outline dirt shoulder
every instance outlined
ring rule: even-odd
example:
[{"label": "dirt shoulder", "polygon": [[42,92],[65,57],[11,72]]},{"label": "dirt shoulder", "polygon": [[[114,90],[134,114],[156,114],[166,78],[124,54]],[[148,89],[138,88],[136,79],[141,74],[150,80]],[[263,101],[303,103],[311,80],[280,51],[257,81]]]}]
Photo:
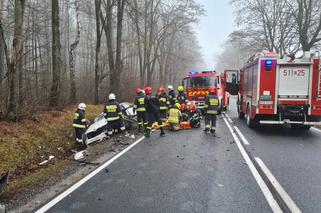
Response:
[{"label": "dirt shoulder", "polygon": [[[79,150],[79,145],[74,142],[74,130],[71,126],[74,113],[74,107],[70,107],[62,111],[41,112],[29,119],[16,123],[12,123],[0,122],[0,176],[10,169],[10,176],[8,184],[4,194],[1,198],[0,203],[4,203],[8,209],[14,212],[28,212],[40,205],[55,194],[61,191],[74,182],[80,179],[91,171],[96,166],[92,165],[84,165],[74,161],[72,157],[73,153],[72,150]],[[133,138],[119,135],[108,140],[91,146],[88,149],[89,154],[88,161],[97,163],[101,163],[114,154],[118,152],[132,142]],[[87,108],[86,117],[91,120],[102,111],[103,106],[97,106],[89,105]],[[50,157],[54,157],[49,162],[42,165],[39,164]]]}]

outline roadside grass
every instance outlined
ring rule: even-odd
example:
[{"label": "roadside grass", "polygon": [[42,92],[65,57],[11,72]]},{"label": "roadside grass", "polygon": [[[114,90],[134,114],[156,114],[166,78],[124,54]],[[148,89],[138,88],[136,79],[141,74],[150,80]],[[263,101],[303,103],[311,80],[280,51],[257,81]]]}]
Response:
[{"label": "roadside grass", "polygon": [[[47,181],[50,176],[56,175],[70,162],[71,150],[79,147],[74,141],[74,129],[71,127],[74,114],[75,107],[69,107],[62,111],[39,112],[31,118],[15,123],[0,122],[0,176],[10,169],[10,180],[4,198],[9,199],[17,192],[36,186],[40,186]],[[88,105],[86,112],[86,119],[93,120],[96,116],[102,112],[103,106],[99,105]],[[40,166],[39,163],[47,159],[51,154],[55,158],[46,165]]]}]

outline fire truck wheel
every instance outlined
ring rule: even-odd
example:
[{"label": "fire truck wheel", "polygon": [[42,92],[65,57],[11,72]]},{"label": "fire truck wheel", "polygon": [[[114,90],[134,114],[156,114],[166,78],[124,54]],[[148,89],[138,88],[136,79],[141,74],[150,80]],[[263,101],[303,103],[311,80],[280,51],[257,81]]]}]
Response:
[{"label": "fire truck wheel", "polygon": [[258,122],[256,119],[252,119],[250,115],[250,110],[248,105],[247,109],[246,118],[246,124],[251,128],[255,128],[257,126]]},{"label": "fire truck wheel", "polygon": [[241,107],[239,104],[237,107],[238,115],[238,116],[240,119],[244,119],[245,115],[242,111],[241,108]]}]

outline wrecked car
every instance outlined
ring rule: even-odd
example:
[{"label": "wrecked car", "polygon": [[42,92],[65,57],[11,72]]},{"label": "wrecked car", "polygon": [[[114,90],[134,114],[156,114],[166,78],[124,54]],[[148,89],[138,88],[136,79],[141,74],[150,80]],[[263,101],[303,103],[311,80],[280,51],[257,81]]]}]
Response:
[{"label": "wrecked car", "polygon": [[[107,129],[107,121],[103,113],[101,113],[95,118],[93,123],[91,124],[83,135],[83,142],[87,145],[97,142],[100,142],[108,138],[107,133],[106,135]],[[136,123],[136,114],[134,111],[132,103],[124,102],[119,104],[122,107],[123,117],[126,129],[131,129],[132,125]]]}]

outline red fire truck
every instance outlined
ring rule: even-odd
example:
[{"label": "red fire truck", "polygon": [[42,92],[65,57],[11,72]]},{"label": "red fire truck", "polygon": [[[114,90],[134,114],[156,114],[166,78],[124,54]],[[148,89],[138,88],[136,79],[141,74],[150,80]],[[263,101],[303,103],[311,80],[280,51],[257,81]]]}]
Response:
[{"label": "red fire truck", "polygon": [[321,116],[321,80],[320,59],[314,58],[289,59],[288,57],[282,59],[275,53],[267,52],[259,53],[250,58],[246,66],[240,70],[240,75],[238,99],[238,114],[240,118],[245,117],[247,125],[252,128],[262,124],[289,124],[295,128],[308,129],[312,126],[321,124],[320,120]]},{"label": "red fire truck", "polygon": [[205,71],[199,72],[195,71],[191,71],[183,80],[183,85],[185,89],[187,96],[188,100],[192,102],[201,110],[204,108],[205,102],[204,104],[205,98],[208,94],[208,89],[211,87],[216,87],[218,90],[218,96],[220,100],[220,107],[219,112],[227,108],[229,103],[229,94],[226,92],[225,87],[224,75],[222,75],[214,71]]}]

